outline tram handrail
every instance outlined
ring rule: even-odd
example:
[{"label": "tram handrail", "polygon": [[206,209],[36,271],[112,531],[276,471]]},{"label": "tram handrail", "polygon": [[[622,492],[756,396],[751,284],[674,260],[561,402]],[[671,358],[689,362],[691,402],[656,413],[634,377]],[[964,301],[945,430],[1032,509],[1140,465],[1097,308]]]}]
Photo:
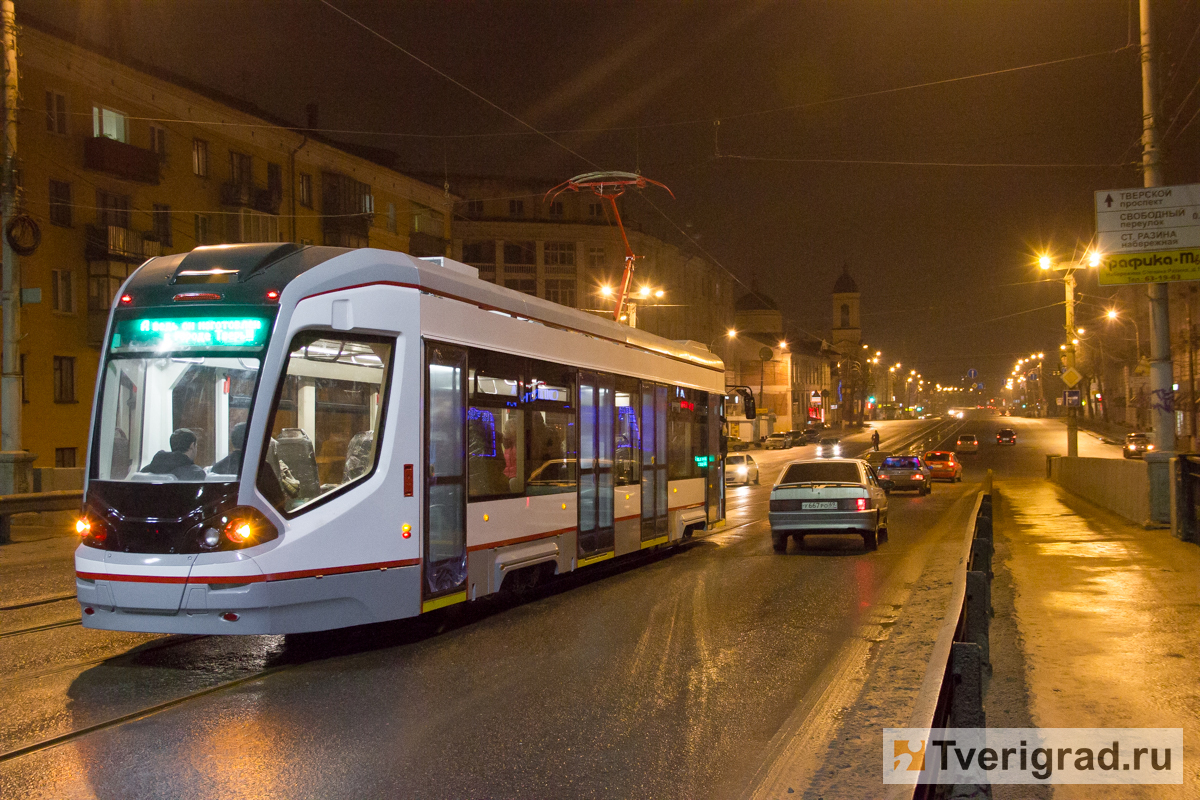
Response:
[{"label": "tram handrail", "polygon": [[10,539],[11,517],[16,514],[35,512],[80,510],[84,492],[80,489],[4,495],[0,495],[0,544],[8,543]]}]

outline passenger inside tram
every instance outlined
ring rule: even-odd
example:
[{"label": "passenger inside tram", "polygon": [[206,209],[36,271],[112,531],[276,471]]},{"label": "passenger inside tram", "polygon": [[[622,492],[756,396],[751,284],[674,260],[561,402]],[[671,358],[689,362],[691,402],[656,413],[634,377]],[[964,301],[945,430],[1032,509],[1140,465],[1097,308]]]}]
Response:
[{"label": "passenger inside tram", "polygon": [[205,480],[205,471],[194,463],[197,450],[197,436],[188,428],[179,428],[170,435],[169,441],[170,451],[160,450],[141,471],[145,473],[162,475],[169,474],[180,480]]},{"label": "passenger inside tram", "polygon": [[215,474],[223,474],[236,475],[240,472],[247,426],[245,422],[241,422],[234,425],[230,433],[231,450],[226,456],[213,464],[210,471]]}]

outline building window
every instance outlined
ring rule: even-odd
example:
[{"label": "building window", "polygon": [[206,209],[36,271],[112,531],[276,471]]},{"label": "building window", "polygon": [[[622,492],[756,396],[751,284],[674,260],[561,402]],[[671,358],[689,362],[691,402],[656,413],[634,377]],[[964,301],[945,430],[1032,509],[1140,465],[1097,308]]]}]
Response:
[{"label": "building window", "polygon": [[468,240],[463,242],[462,256],[464,263],[475,265],[479,264],[490,265],[493,270],[496,262],[495,240]]},{"label": "building window", "polygon": [[242,209],[237,213],[226,215],[227,224],[226,237],[225,241],[231,243],[241,243],[274,242],[279,240],[279,219],[277,215],[266,214],[250,209]]},{"label": "building window", "polygon": [[420,204],[414,204],[412,232],[424,233],[437,238],[444,238],[444,216],[441,212]]},{"label": "building window", "polygon": [[166,129],[158,125],[150,125],[150,149],[155,153],[159,155],[160,160],[165,159],[166,153]]},{"label": "building window", "polygon": [[153,233],[156,239],[165,247],[170,247],[172,244],[172,231],[170,206],[156,203],[153,207],[152,218]]},{"label": "building window", "polygon": [[563,203],[560,201],[554,201],[549,204],[549,212],[552,217],[562,217],[564,213]]},{"label": "building window", "polygon": [[57,270],[52,270],[52,306],[55,311],[70,313],[75,311],[73,288],[73,272],[69,270]]},{"label": "building window", "polygon": [[63,135],[67,134],[67,122],[66,99],[64,94],[48,90],[46,90],[46,131]]},{"label": "building window", "polygon": [[54,403],[76,403],[75,392],[75,357],[53,356]]},{"label": "building window", "polygon": [[71,185],[67,182],[49,180],[50,220],[52,224],[68,227],[72,226]]},{"label": "building window", "polygon": [[197,245],[204,245],[209,243],[209,216],[197,213],[194,217],[194,237]]},{"label": "building window", "polygon": [[97,104],[93,109],[93,136],[97,138],[104,137],[127,143],[128,128],[127,123],[127,116],[123,113]]},{"label": "building window", "polygon": [[230,151],[230,182],[238,186],[250,186],[252,181],[251,174],[251,157],[246,154]]},{"label": "building window", "polygon": [[524,216],[524,205],[523,200],[517,199],[509,199],[509,215],[515,217]]},{"label": "building window", "polygon": [[576,282],[574,278],[565,279],[557,278],[547,278],[545,282],[545,299],[570,307],[576,307]]},{"label": "building window", "polygon": [[536,243],[532,241],[504,242],[504,249],[505,275],[504,284],[507,288],[536,296],[537,294]]},{"label": "building window", "polygon": [[76,458],[77,448],[73,447],[66,447],[62,448],[56,448],[55,453],[55,468],[72,468],[76,467]]},{"label": "building window", "polygon": [[363,196],[362,201],[362,211],[368,218],[368,224],[372,226],[375,224],[374,217],[375,209],[374,196],[368,193]]},{"label": "building window", "polygon": [[102,227],[115,227],[128,229],[130,225],[130,197],[126,195],[119,195],[100,189],[96,189],[97,224]]},{"label": "building window", "polygon": [[544,262],[547,267],[571,267],[572,274],[576,263],[575,254],[575,242],[545,242],[544,247]]},{"label": "building window", "polygon": [[601,269],[605,266],[606,256],[604,247],[590,247],[588,250],[588,264],[589,268],[594,270]]},{"label": "building window", "polygon": [[393,234],[397,233],[397,225],[396,208],[395,203],[388,202],[387,207],[387,231]]},{"label": "building window", "polygon": [[840,327],[846,329],[850,327],[850,308],[848,304],[842,304],[840,308]]},{"label": "building window", "polygon": [[484,214],[484,200],[468,200],[466,204],[466,216],[470,218],[481,218]]},{"label": "building window", "polygon": [[300,173],[299,178],[298,200],[301,205],[308,208],[313,208],[312,175],[305,173]]},{"label": "building window", "polygon": [[282,170],[280,164],[268,162],[267,167],[267,186],[269,194],[274,198],[282,198]]},{"label": "building window", "polygon": [[588,204],[588,209],[589,217],[598,218],[605,216],[601,202],[592,202]]},{"label": "building window", "polygon": [[193,139],[193,171],[196,176],[207,178],[209,175],[209,151],[207,141],[200,139]]}]

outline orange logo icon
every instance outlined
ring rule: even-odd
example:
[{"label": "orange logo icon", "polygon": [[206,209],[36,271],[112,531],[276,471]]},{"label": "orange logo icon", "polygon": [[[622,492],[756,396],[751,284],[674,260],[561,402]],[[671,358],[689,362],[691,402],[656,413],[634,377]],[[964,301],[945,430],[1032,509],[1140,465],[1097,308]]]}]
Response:
[{"label": "orange logo icon", "polygon": [[893,753],[894,759],[893,770],[899,770],[903,760],[902,756],[909,756],[909,761],[906,771],[924,771],[926,742],[919,739],[919,748],[913,751],[911,744],[908,740],[895,740],[893,744]]}]

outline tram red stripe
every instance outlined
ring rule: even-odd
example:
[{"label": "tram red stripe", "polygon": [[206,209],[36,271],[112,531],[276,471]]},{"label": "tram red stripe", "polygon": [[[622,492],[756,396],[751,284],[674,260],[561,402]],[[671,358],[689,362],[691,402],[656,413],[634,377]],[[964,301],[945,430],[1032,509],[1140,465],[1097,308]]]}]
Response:
[{"label": "tram red stripe", "polygon": [[215,576],[193,575],[189,577],[121,574],[109,574],[77,572],[77,577],[87,580],[100,580],[147,583],[180,584],[184,583],[201,584],[240,584],[278,581],[320,576],[360,572],[419,565],[421,559],[407,559],[395,561],[351,565],[257,575]]},{"label": "tram red stripe", "polygon": [[693,504],[684,506],[671,507],[667,510],[672,511],[681,510],[685,510],[704,506],[706,504],[703,502]]},{"label": "tram red stripe", "polygon": [[468,552],[474,552],[487,549],[492,549],[555,536],[565,533],[577,530],[576,526],[547,532],[538,533],[496,542],[490,542],[467,547]]},{"label": "tram red stripe", "polygon": [[618,522],[628,521],[627,520],[640,518],[641,514],[635,514],[617,518],[613,521]]},{"label": "tram red stripe", "polygon": [[[377,281],[323,291],[301,298],[306,299],[331,293],[372,286],[393,286],[401,288],[411,289],[475,306],[483,310],[498,311],[508,314],[515,313],[508,309],[499,307],[416,284],[392,281]],[[565,325],[522,314],[520,316],[553,328],[583,334],[697,367],[712,371],[720,371],[713,367],[622,340],[589,331],[584,331]]]}]

